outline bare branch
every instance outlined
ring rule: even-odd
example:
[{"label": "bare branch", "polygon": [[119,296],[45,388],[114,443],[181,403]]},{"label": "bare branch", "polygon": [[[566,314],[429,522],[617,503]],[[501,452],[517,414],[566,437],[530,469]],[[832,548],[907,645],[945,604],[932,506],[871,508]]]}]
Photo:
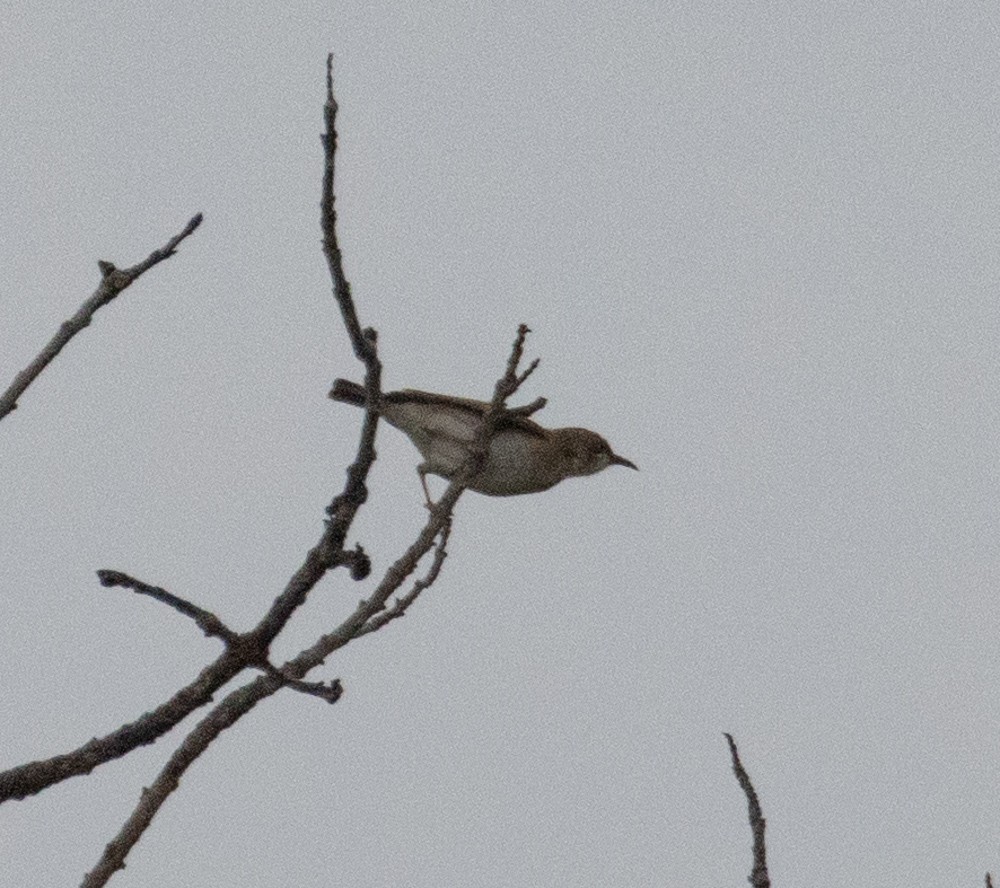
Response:
[{"label": "bare branch", "polygon": [[231,645],[240,645],[240,635],[230,629],[215,615],[159,587],[152,586],[121,572],[109,570],[97,570],[100,584],[106,587],[118,586],[131,589],[137,593],[149,596],[170,606],[182,614],[191,618],[206,636],[219,638]]},{"label": "bare branch", "polygon": [[[343,492],[334,498],[327,509],[330,520],[324,540],[325,553],[332,566],[347,564],[356,580],[367,575],[367,559],[361,547],[357,547],[358,556],[345,555],[343,549],[347,534],[357,511],[367,498],[366,478],[376,457],[374,442],[379,417],[376,408],[381,392],[381,363],[377,354],[377,332],[372,328],[361,328],[345,272],[336,228],[335,167],[337,142],[336,117],[338,109],[333,90],[333,57],[331,53],[327,58],[326,75],[326,102],[324,107],[325,133],[322,138],[325,162],[322,182],[321,223],[323,234],[323,250],[332,277],[334,295],[355,354],[365,365],[365,386],[369,397],[356,458],[347,471],[348,480]],[[293,598],[282,604],[282,610],[293,603]]]},{"label": "bare branch", "polygon": [[[337,238],[334,186],[337,105],[333,95],[332,58],[328,58],[325,149],[322,208],[323,245],[333,281],[334,294],[356,356],[364,363],[368,406],[357,451],[341,493],[332,500],[323,533],[262,620],[250,633],[236,634],[212,614],[171,593],[116,571],[100,571],[101,583],[121,586],[163,602],[194,620],[204,631],[226,641],[226,650],[189,685],[162,706],[134,722],[67,755],[25,765],[0,774],[0,799],[21,798],[122,755],[139,745],[151,743],[197,707],[210,701],[214,692],[249,665],[266,673],[225,697],[186,737],[148,790],[144,790],[136,808],[83,884],[87,886],[103,885],[123,865],[127,855],[192,762],[222,732],[265,699],[285,686],[335,703],[342,693],[340,682],[306,682],[302,678],[338,648],[402,614],[438,576],[444,562],[453,509],[466,486],[485,466],[491,437],[506,410],[505,403],[537,366],[536,360],[522,374],[518,372],[528,328],[521,324],[504,375],[499,379],[466,464],[431,510],[424,528],[372,592],[340,626],[279,668],[267,661],[267,648],[327,571],[346,565],[355,579],[364,578],[371,566],[363,547],[345,550],[346,538],[357,512],[367,497],[366,478],[375,458],[374,441],[377,426],[381,371],[375,330],[360,327]],[[76,333],[88,325],[96,309],[110,301],[144,272],[170,255],[201,222],[198,215],[183,232],[138,265],[124,271],[102,262],[103,283],[83,307],[0,401],[13,411],[18,396]],[[413,573],[437,540],[434,557],[426,575],[387,612],[386,602]],[[541,399],[518,410],[527,416],[545,404]]]},{"label": "bare branch", "polygon": [[748,804],[748,814],[753,837],[753,865],[751,874],[748,880],[754,888],[770,888],[770,881],[767,869],[765,839],[765,822],[756,792],[740,760],[735,742],[732,735],[725,733],[730,750],[734,773],[747,798]]},{"label": "bare branch", "polygon": [[379,630],[390,621],[403,617],[408,609],[425,589],[429,588],[436,580],[447,556],[447,544],[451,530],[451,515],[439,535],[432,562],[424,577],[415,581],[410,591],[396,600],[392,607],[372,617],[354,636],[358,637]]},{"label": "bare branch", "polygon": [[167,604],[192,619],[206,635],[221,638],[226,644],[226,650],[192,682],[155,710],[101,738],[95,738],[72,752],[18,766],[0,773],[0,802],[27,797],[63,780],[88,773],[101,764],[123,756],[139,746],[153,743],[196,709],[211,701],[214,693],[247,666],[266,662],[266,650],[259,647],[256,639],[233,632],[214,615],[158,587],[152,586],[120,572],[103,570],[97,572],[102,585],[128,588]]},{"label": "bare branch", "polygon": [[497,382],[491,406],[502,406],[503,402],[512,395],[536,368],[540,360],[535,358],[521,376],[517,376],[517,368],[523,356],[523,350],[527,335],[531,332],[529,327],[523,323],[518,326],[517,334],[507,366],[503,377]]},{"label": "bare branch", "polygon": [[[517,385],[518,387],[523,384],[532,373],[536,370],[540,363],[540,359],[536,358],[531,363],[526,370],[517,377]],[[526,327],[526,332],[530,332]]]},{"label": "bare branch", "polygon": [[547,399],[540,397],[528,404],[513,408],[508,408],[507,413],[512,416],[528,417],[542,409],[547,405]]},{"label": "bare branch", "polygon": [[17,408],[17,401],[28,387],[69,342],[72,338],[90,324],[95,313],[113,300],[142,274],[174,254],[178,245],[198,228],[204,216],[199,213],[192,218],[181,232],[169,240],[165,246],[152,252],[145,260],[129,268],[119,269],[105,260],[98,263],[102,278],[100,285],[91,297],[87,299],[74,315],[62,324],[55,335],[25,370],[19,373],[9,387],[0,397],[0,421]]},{"label": "bare branch", "polygon": [[[210,702],[215,691],[248,665],[261,666],[258,652],[264,652],[317,583],[333,568],[346,564],[356,579],[365,573],[367,557],[360,547],[345,552],[345,541],[355,515],[367,497],[366,478],[375,457],[374,440],[378,417],[374,410],[367,411],[357,454],[348,471],[343,491],[334,498],[327,510],[329,517],[321,537],[257,626],[249,633],[239,636],[240,646],[229,645],[226,651],[199,675],[198,679],[156,710],[100,739],[93,740],[76,750],[44,761],[34,762],[0,773],[0,801],[28,796],[66,778],[86,773],[107,761],[124,755],[139,745],[151,743],[198,707]],[[377,402],[381,369],[377,356],[375,331],[359,326],[336,235],[333,186],[336,106],[332,90],[332,60],[328,58],[325,152],[326,157],[323,181],[322,218],[324,249],[333,278],[335,295],[355,351],[366,367],[366,384],[372,404]],[[184,232],[136,268],[120,272],[106,265],[106,280],[137,275],[165,257],[199,224],[201,216],[195,217]],[[274,689],[301,678],[304,672],[285,677]]]},{"label": "bare branch", "polygon": [[281,688],[285,682],[279,677],[263,676],[231,693],[206,716],[188,735],[171,757],[151,786],[143,790],[138,804],[114,839],[108,844],[95,868],[85,876],[81,884],[82,888],[97,888],[105,885],[115,872],[124,867],[125,857],[142,835],[165,800],[177,787],[184,772],[222,731],[229,727],[260,702]]},{"label": "bare branch", "polygon": [[202,670],[196,679],[154,710],[100,738],[94,738],[72,752],[24,764],[0,773],[0,802],[28,797],[68,778],[90,773],[95,767],[123,756],[139,746],[151,744],[195,710],[211,701],[215,692],[246,667],[244,659],[234,648],[228,648],[210,665]]},{"label": "bare branch", "polygon": [[108,843],[96,867],[85,876],[81,884],[82,888],[98,888],[105,885],[114,873],[124,867],[127,854],[140,838],[162,805],[179,784],[180,777],[221,732],[230,727],[262,701],[286,686],[314,695],[333,703],[341,696],[342,690],[339,679],[326,684],[294,681],[272,666],[269,673],[232,692],[220,703],[192,730],[170,758],[151,786],[143,790],[138,804],[114,839]]},{"label": "bare branch", "polygon": [[351,289],[344,272],[342,255],[337,237],[334,183],[337,141],[336,118],[338,107],[333,91],[333,57],[331,53],[327,58],[326,101],[324,112],[326,131],[322,138],[325,160],[322,189],[321,210],[324,253],[327,259],[333,281],[335,295],[356,356],[368,367],[377,362],[375,350],[376,333],[371,328],[362,332],[351,294]]},{"label": "bare branch", "polygon": [[331,704],[337,702],[343,694],[343,687],[339,679],[335,679],[329,682],[308,682],[288,677],[279,669],[268,661],[260,665],[264,672],[280,681],[284,687],[290,688],[304,694],[318,697]]},{"label": "bare branch", "polygon": [[[336,650],[356,638],[373,618],[385,609],[387,600],[416,569],[421,559],[431,548],[450,525],[452,512],[468,481],[479,469],[474,462],[479,459],[484,462],[490,436],[504,409],[504,400],[518,388],[517,366],[528,330],[523,324],[519,330],[505,374],[497,383],[493,401],[480,430],[469,465],[451,482],[439,501],[431,508],[427,522],[417,538],[387,571],[373,593],[336,629],[278,669],[277,674],[270,672],[228,695],[188,736],[172,756],[151,787],[143,793],[138,805],[115,838],[108,845],[99,863],[83,882],[84,888],[103,886],[115,871],[123,867],[126,856],[148,826],[158,810],[179,784],[180,777],[217,736],[262,701],[293,680],[299,680]],[[285,599],[303,599],[308,591],[329,567],[320,549],[331,533],[331,520],[320,544],[309,552],[305,563],[273,606],[272,611],[249,636],[261,642],[272,629],[269,620]],[[432,564],[425,581],[428,586],[441,568]],[[444,562],[444,549],[439,542],[437,561]],[[341,684],[334,682],[338,698]]]}]

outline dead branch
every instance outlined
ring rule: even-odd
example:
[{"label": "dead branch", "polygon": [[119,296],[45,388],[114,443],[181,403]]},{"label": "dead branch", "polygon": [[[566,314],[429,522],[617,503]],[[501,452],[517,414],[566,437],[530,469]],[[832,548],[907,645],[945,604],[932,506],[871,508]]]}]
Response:
[{"label": "dead branch", "polygon": [[181,242],[196,230],[204,216],[199,213],[192,218],[181,232],[169,240],[162,248],[155,250],[143,261],[127,269],[118,269],[111,263],[102,260],[98,262],[102,280],[94,294],[84,302],[73,316],[61,324],[56,334],[28,366],[14,378],[13,382],[0,397],[0,421],[17,408],[17,400],[47,366],[75,336],[89,325],[98,310],[112,301],[146,271],[173,255]]},{"label": "dead branch", "polygon": [[765,822],[757,794],[746,771],[741,763],[736,745],[732,736],[726,732],[725,736],[729,746],[734,772],[748,802],[748,814],[753,837],[753,865],[749,881],[753,888],[770,888],[770,881],[767,868],[765,840]]},{"label": "dead branch", "polygon": [[[375,616],[385,610],[387,601],[415,571],[420,561],[440,535],[446,540],[445,528],[450,527],[452,512],[466,485],[485,462],[490,435],[504,412],[504,399],[515,392],[526,375],[517,376],[517,365],[528,330],[523,324],[518,332],[506,372],[497,383],[494,397],[466,468],[451,482],[440,500],[431,508],[426,524],[414,542],[388,570],[370,597],[360,603],[354,612],[336,629],[278,669],[278,674],[267,674],[231,693],[196,726],[171,757],[152,785],[142,793],[139,803],[117,835],[106,847],[101,859],[81,884],[86,888],[102,887],[113,873],[124,866],[126,856],[149,825],[158,810],[179,784],[180,777],[221,732],[231,726],[263,700],[280,690],[291,679],[301,679],[334,652],[371,628],[366,628]],[[437,575],[441,563],[433,565],[425,579],[425,589]],[[443,547],[439,544],[439,561],[444,562]],[[336,685],[339,698],[339,681]]]},{"label": "dead branch", "polygon": [[[485,466],[491,437],[506,411],[505,403],[537,366],[537,359],[522,374],[517,372],[529,328],[521,324],[503,375],[496,384],[493,398],[465,465],[430,511],[425,527],[401,557],[388,570],[372,594],[336,629],[277,669],[265,661],[252,664],[264,669],[266,674],[228,695],[186,737],[151,786],[141,794],[140,801],[115,838],[107,846],[96,867],[83,880],[87,888],[104,885],[113,873],[124,866],[125,858],[171,793],[177,788],[181,776],[218,735],[266,698],[286,686],[336,702],[342,691],[339,680],[328,684],[302,682],[303,677],[341,646],[377,627],[373,618],[385,611],[387,601],[416,570],[420,561],[438,539],[435,557],[428,572],[394,608],[398,616],[436,579],[443,564],[453,509],[464,488]],[[337,106],[333,96],[332,59],[328,57],[324,175],[321,207],[324,249],[333,281],[334,294],[356,356],[364,363],[368,405],[356,457],[348,470],[344,490],[331,501],[324,533],[259,624],[251,632],[239,637],[245,648],[264,652],[325,572],[345,564],[357,579],[367,574],[369,562],[361,546],[345,550],[346,537],[355,516],[367,496],[366,477],[375,458],[374,438],[379,416],[373,406],[379,401],[381,365],[377,355],[375,330],[361,328],[344,270],[336,232],[334,181]],[[183,601],[182,613],[205,613]],[[164,590],[156,590],[158,599],[165,600]],[[173,607],[182,600],[170,595]]]},{"label": "dead branch", "polygon": [[[346,484],[327,509],[329,517],[322,535],[259,624],[249,633],[239,636],[241,645],[229,645],[214,663],[202,670],[197,679],[155,710],[101,738],[95,738],[74,751],[0,772],[0,802],[27,797],[70,777],[81,775],[142,745],[154,742],[197,708],[211,702],[214,693],[247,666],[261,666],[269,646],[311,590],[328,571],[344,564],[358,580],[366,574],[367,559],[361,547],[345,551],[345,540],[356,513],[367,497],[365,481],[375,457],[374,442],[378,414],[367,412],[357,454],[348,470]],[[381,369],[376,350],[377,336],[373,330],[361,331],[336,236],[333,185],[336,104],[332,91],[332,61],[328,58],[325,151],[322,210],[324,248],[334,282],[334,292],[356,354],[366,365],[366,386],[377,393]],[[101,267],[106,276],[102,287],[119,287],[108,297],[102,289],[79,311],[81,330],[95,310],[112,298],[140,274],[169,256],[180,241],[201,223],[198,215],[179,236],[134,268],[120,271],[107,264]],[[300,679],[301,675],[284,677],[276,688]]]},{"label": "dead branch", "polygon": [[145,595],[166,604],[182,614],[191,618],[207,637],[219,637],[229,645],[238,645],[240,638],[239,634],[228,628],[216,615],[197,606],[159,587],[152,586],[121,572],[109,570],[98,570],[97,574],[101,585],[107,587],[116,586],[130,589],[139,594]]},{"label": "dead branch", "polygon": [[432,562],[425,576],[415,581],[409,592],[397,598],[392,606],[370,619],[354,636],[357,637],[377,631],[390,621],[403,617],[408,609],[416,600],[423,591],[434,583],[442,567],[447,554],[447,544],[451,530],[450,519],[444,526],[438,537],[438,542],[435,548]]}]

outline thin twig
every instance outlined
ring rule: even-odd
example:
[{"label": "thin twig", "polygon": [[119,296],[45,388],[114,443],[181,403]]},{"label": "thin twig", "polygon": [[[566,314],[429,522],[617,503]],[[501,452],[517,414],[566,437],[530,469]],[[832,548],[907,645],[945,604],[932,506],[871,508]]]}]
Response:
[{"label": "thin twig", "polygon": [[215,615],[159,587],[152,586],[121,572],[110,570],[98,570],[97,575],[102,586],[109,587],[116,586],[130,589],[140,594],[148,596],[168,605],[194,621],[206,636],[219,638],[231,645],[239,645],[241,636],[230,629]]},{"label": "thin twig", "polygon": [[322,137],[325,159],[322,188],[321,211],[324,253],[327,259],[333,281],[335,297],[341,310],[343,320],[356,355],[368,367],[369,362],[376,361],[374,332],[362,331],[353,302],[350,285],[344,272],[342,255],[337,235],[334,182],[337,141],[336,118],[338,107],[333,90],[333,57],[330,53],[327,58],[326,81],[326,101],[324,109],[326,132]]},{"label": "thin twig", "polygon": [[732,736],[726,732],[725,736],[729,746],[734,772],[748,802],[748,814],[753,837],[753,865],[751,874],[748,880],[754,888],[770,888],[770,881],[767,868],[765,840],[765,822],[757,794],[746,771],[741,763],[736,745]]},{"label": "thin twig", "polygon": [[525,417],[529,417],[543,408],[547,405],[547,399],[543,397],[539,397],[528,404],[517,407],[507,409],[507,414],[511,416]]},{"label": "thin twig", "polygon": [[[330,557],[336,559],[342,552],[347,533],[357,511],[367,498],[366,478],[375,459],[374,442],[379,416],[375,406],[379,401],[382,369],[377,352],[377,332],[372,328],[362,329],[345,272],[337,231],[335,180],[337,142],[336,119],[338,108],[333,89],[333,53],[326,60],[326,100],[324,108],[325,134],[321,137],[324,148],[324,166],[321,203],[321,226],[323,234],[323,250],[329,268],[336,300],[355,355],[365,365],[365,386],[368,393],[368,403],[356,459],[347,469],[348,481],[343,492],[333,499],[327,510],[330,520],[328,548]],[[356,580],[367,576],[363,554],[360,560],[340,557],[340,562],[350,567]]]},{"label": "thin twig", "polygon": [[55,335],[29,365],[15,377],[12,383],[0,397],[0,421],[16,408],[18,399],[28,387],[69,342],[72,338],[90,324],[95,313],[113,300],[142,274],[174,254],[179,244],[197,229],[204,217],[199,213],[192,218],[181,232],[169,240],[165,246],[152,252],[145,260],[129,268],[119,270],[112,264],[102,260],[98,264],[103,278],[94,294],[84,302],[75,314],[61,325]]},{"label": "thin twig", "polygon": [[[536,370],[540,363],[540,358],[535,358],[530,364],[526,370],[517,377],[517,385],[518,387],[523,384],[532,373]],[[530,332],[526,326],[525,331]]]},{"label": "thin twig", "polygon": [[355,636],[357,637],[377,631],[389,622],[404,616],[409,607],[413,604],[423,591],[430,587],[436,580],[442,568],[447,555],[447,544],[451,531],[451,515],[440,532],[435,548],[432,562],[425,576],[415,581],[410,591],[397,599],[391,607],[373,617],[359,629]]},{"label": "thin twig", "polygon": [[259,666],[266,674],[279,680],[284,686],[304,694],[318,697],[331,704],[337,702],[343,694],[343,688],[339,679],[335,679],[329,682],[308,682],[288,677],[279,669],[269,662],[265,662]]}]

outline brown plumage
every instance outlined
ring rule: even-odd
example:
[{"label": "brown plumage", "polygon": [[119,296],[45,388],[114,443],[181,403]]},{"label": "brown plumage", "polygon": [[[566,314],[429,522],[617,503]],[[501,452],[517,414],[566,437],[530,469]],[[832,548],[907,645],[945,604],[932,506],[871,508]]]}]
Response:
[{"label": "brown plumage", "polygon": [[[580,428],[547,429],[526,417],[507,414],[500,418],[490,444],[486,467],[469,483],[469,489],[491,496],[505,496],[536,492],[548,489],[567,477],[593,474],[611,465],[622,465],[636,469],[632,462],[614,453],[606,440],[596,433]],[[481,401],[407,389],[382,394],[378,412],[388,422],[408,435],[425,460],[417,469],[426,492],[425,475],[429,473],[450,479],[462,468],[489,404]],[[332,399],[359,407],[365,406],[366,396],[363,386],[338,378],[329,394]]]}]

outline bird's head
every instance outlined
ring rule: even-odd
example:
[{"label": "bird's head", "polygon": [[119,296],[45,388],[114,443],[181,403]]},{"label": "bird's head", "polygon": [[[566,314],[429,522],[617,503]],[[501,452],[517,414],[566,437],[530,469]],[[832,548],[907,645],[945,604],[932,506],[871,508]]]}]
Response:
[{"label": "bird's head", "polygon": [[637,470],[637,466],[627,459],[614,453],[608,442],[601,436],[594,432],[579,428],[563,428],[552,432],[557,436],[560,455],[567,475],[585,476],[596,473],[611,465],[622,465]]}]

